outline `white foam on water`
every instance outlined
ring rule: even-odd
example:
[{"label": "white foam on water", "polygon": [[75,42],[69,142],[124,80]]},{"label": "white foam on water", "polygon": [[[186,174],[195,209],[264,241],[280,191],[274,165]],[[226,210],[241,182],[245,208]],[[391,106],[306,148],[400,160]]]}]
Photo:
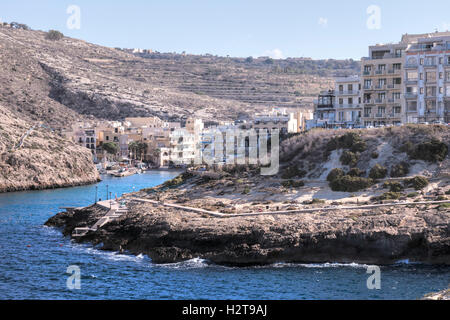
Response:
[{"label": "white foam on water", "polygon": [[196,258],[176,263],[159,264],[155,266],[173,269],[196,269],[205,268],[211,265],[206,259]]},{"label": "white foam on water", "polygon": [[308,264],[300,263],[274,263],[269,266],[269,267],[280,268],[290,267],[290,268],[294,267],[313,268],[361,268],[368,269],[366,268],[370,265],[363,264],[353,263],[312,263]]}]

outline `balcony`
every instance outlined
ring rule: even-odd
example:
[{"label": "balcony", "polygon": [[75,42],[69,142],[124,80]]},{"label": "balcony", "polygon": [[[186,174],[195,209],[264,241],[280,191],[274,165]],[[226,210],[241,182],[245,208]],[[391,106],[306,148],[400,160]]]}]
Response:
[{"label": "balcony", "polygon": [[357,104],[340,104],[336,106],[339,108],[357,108],[361,107]]},{"label": "balcony", "polygon": [[377,113],[375,117],[378,118],[385,118],[386,116],[386,114],[384,113]]},{"label": "balcony", "polygon": [[378,104],[385,104],[386,103],[386,99],[375,99],[375,103]]},{"label": "balcony", "polygon": [[417,63],[415,64],[405,64],[404,67],[406,69],[416,69],[418,68],[418,64]]},{"label": "balcony", "polygon": [[381,75],[385,74],[385,71],[387,70],[376,70],[375,73],[377,75]]},{"label": "balcony", "polygon": [[418,79],[409,79],[405,80],[405,85],[414,85],[418,83]]},{"label": "balcony", "polygon": [[384,84],[382,85],[376,85],[375,89],[376,88],[378,90],[385,90],[386,89],[386,85]]},{"label": "balcony", "polygon": [[369,76],[373,75],[372,71],[363,71],[363,75],[365,76]]},{"label": "balcony", "polygon": [[417,93],[405,93],[404,95],[405,99],[417,99],[418,95]]}]

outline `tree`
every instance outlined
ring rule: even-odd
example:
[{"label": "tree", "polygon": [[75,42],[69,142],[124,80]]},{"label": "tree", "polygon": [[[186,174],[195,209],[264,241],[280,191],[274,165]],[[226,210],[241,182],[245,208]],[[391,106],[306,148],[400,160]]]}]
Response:
[{"label": "tree", "polygon": [[114,156],[119,152],[119,147],[116,143],[112,142],[107,142],[109,143],[105,143],[102,145],[102,149],[108,153]]},{"label": "tree", "polygon": [[253,58],[254,57],[251,56],[247,57],[245,61],[248,63],[252,63],[253,62]]},{"label": "tree", "polygon": [[65,37],[64,36],[62,33],[56,30],[49,30],[45,38],[49,40],[56,41],[60,40]]},{"label": "tree", "polygon": [[147,144],[142,142],[141,142],[134,141],[129,144],[128,149],[132,152],[133,156],[133,159],[137,160],[138,159],[142,160],[147,150]]}]

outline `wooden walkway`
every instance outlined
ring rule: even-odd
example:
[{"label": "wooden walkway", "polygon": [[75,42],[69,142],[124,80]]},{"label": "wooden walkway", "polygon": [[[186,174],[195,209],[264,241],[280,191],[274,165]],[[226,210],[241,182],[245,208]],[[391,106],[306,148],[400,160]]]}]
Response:
[{"label": "wooden walkway", "polygon": [[450,203],[450,200],[436,201],[410,202],[403,202],[383,204],[366,205],[356,206],[341,206],[321,208],[302,209],[294,210],[274,211],[252,212],[232,214],[206,210],[204,209],[190,207],[178,205],[170,203],[160,202],[154,200],[138,198],[129,198],[133,201],[151,203],[158,206],[162,206],[174,208],[191,212],[194,212],[202,214],[207,214],[214,217],[224,218],[256,216],[267,215],[289,215],[305,213],[309,213],[323,211],[350,210],[362,210],[386,207],[403,206],[432,205],[437,204]]}]

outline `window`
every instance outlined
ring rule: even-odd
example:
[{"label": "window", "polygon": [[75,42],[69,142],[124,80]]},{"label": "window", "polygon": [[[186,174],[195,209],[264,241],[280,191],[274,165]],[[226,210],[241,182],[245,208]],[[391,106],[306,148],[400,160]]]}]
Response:
[{"label": "window", "polygon": [[446,95],[449,96],[450,96],[450,85],[446,87]]},{"label": "window", "polygon": [[384,101],[386,97],[386,94],[384,93],[379,93],[378,95],[378,99],[382,101]]},{"label": "window", "polygon": [[394,64],[393,65],[393,70],[401,70],[401,63],[396,63]]},{"label": "window", "polygon": [[423,73],[420,73],[419,76],[420,80],[423,80]]},{"label": "window", "polygon": [[394,78],[393,81],[394,85],[400,85],[401,83],[401,78]]},{"label": "window", "polygon": [[371,113],[371,107],[365,107],[364,110],[364,117],[370,117]]},{"label": "window", "polygon": [[[407,74],[407,80],[410,81],[416,81],[418,78],[418,72],[416,71],[408,71]],[[401,78],[400,79],[401,81]]]},{"label": "window", "polygon": [[353,91],[353,85],[352,84],[348,84],[348,91],[351,92]]},{"label": "window", "polygon": [[339,92],[343,92],[343,85],[339,85]]},{"label": "window", "polygon": [[386,70],[386,65],[384,64],[380,64],[379,66],[378,64],[378,69],[379,71],[383,71]]},{"label": "window", "polygon": [[409,86],[411,87],[406,87],[406,92],[409,93],[416,94],[417,92],[417,87],[415,86]]},{"label": "window", "polygon": [[426,81],[429,82],[435,82],[436,80],[436,72],[426,72]]},{"label": "window", "polygon": [[393,99],[396,100],[400,100],[401,94],[400,92],[394,92],[392,95]]},{"label": "window", "polygon": [[428,113],[431,112],[435,112],[436,110],[436,100],[427,100],[426,103],[426,110]]},{"label": "window", "polygon": [[420,65],[423,65],[424,63],[424,58],[420,58]]},{"label": "window", "polygon": [[370,89],[372,86],[372,80],[368,79],[366,80],[364,80],[364,88],[366,89]]},{"label": "window", "polygon": [[400,106],[396,106],[395,108],[394,106],[394,113],[396,114],[400,114],[401,112],[401,107]]},{"label": "window", "polygon": [[424,94],[424,89],[422,86],[420,89],[420,94]]},{"label": "window", "polygon": [[353,98],[348,98],[348,104],[351,105],[353,104]]},{"label": "window", "polygon": [[339,104],[342,105],[343,105],[343,99],[341,98],[339,98]]},{"label": "window", "polygon": [[378,83],[379,87],[381,87],[385,85],[386,85],[386,80],[384,77],[383,79],[379,79]]},{"label": "window", "polygon": [[432,97],[436,96],[436,87],[434,86],[430,86],[426,87],[426,96],[428,97]]},{"label": "window", "polygon": [[439,87],[439,93],[442,94],[444,93],[444,88],[443,87]]},{"label": "window", "polygon": [[443,59],[441,56],[439,59],[439,64],[443,64]]},{"label": "window", "polygon": [[439,79],[443,79],[444,77],[444,76],[443,72],[439,72]]},{"label": "window", "polygon": [[436,58],[434,57],[426,57],[425,64],[427,66],[432,66],[436,64]]},{"label": "window", "polygon": [[417,101],[407,101],[407,110],[411,112],[416,112],[417,110]]},{"label": "window", "polygon": [[385,114],[385,107],[378,107],[378,114],[381,115]]}]

